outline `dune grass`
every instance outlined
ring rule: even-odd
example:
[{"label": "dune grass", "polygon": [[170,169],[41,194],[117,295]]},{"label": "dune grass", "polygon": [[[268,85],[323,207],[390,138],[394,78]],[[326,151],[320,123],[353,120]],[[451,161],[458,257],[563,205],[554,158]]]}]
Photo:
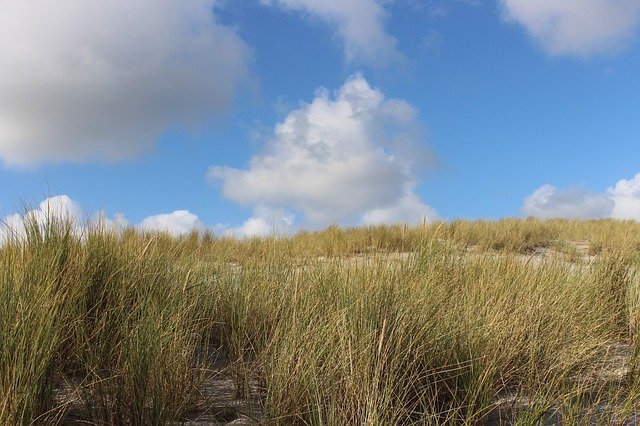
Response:
[{"label": "dune grass", "polygon": [[224,353],[224,374],[233,379],[236,398],[258,397],[262,409],[258,421],[270,424],[353,425],[426,424],[535,424],[554,416],[567,424],[617,424],[637,413],[640,394],[640,290],[638,279],[640,225],[632,222],[503,220],[344,229],[336,227],[291,236],[244,240],[195,234],[180,238],[130,231],[116,232],[95,224],[80,232],[70,224],[51,219],[44,224],[27,220],[25,238],[14,238],[0,248],[0,424],[58,424],[75,420],[91,424],[167,424],[185,419],[207,404],[203,389],[212,376],[212,359]]}]

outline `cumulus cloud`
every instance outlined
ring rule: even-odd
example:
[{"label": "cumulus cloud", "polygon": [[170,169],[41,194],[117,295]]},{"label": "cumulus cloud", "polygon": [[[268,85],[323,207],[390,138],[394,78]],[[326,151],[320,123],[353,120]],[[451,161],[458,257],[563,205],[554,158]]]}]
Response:
[{"label": "cumulus cloud", "polygon": [[180,236],[188,234],[193,231],[203,231],[208,229],[195,214],[185,210],[179,210],[171,213],[149,216],[136,225],[132,225],[122,213],[117,213],[111,218],[103,210],[94,215],[90,215],[82,211],[80,204],[66,195],[59,195],[45,199],[37,207],[22,214],[16,213],[7,216],[0,220],[0,245],[11,239],[23,239],[26,235],[26,227],[34,224],[42,228],[50,221],[59,221],[70,224],[75,235],[82,236],[89,227],[97,227],[115,232],[121,232],[132,226],[137,229],[144,232],[164,232],[174,236]]},{"label": "cumulus cloud", "polygon": [[627,180],[623,179],[618,181],[616,185],[608,189],[607,194],[616,202],[610,216],[614,218],[621,219],[631,219],[640,220],[640,172],[631,179]]},{"label": "cumulus cloud", "polygon": [[529,35],[541,45],[546,52],[555,55],[573,55],[584,56],[608,52],[619,47],[632,38],[640,23],[640,0],[500,0],[505,21],[518,23],[524,27]]},{"label": "cumulus cloud", "polygon": [[606,194],[595,193],[583,188],[574,188],[558,189],[550,184],[545,184],[525,199],[523,209],[523,213],[528,216],[543,218],[578,218],[582,219],[593,218],[602,218],[607,217],[611,214],[614,204],[613,200]]},{"label": "cumulus cloud", "polygon": [[35,216],[39,222],[43,222],[48,218],[55,218],[64,221],[79,221],[83,213],[79,204],[66,195],[60,195],[48,198],[40,203],[37,209],[31,211],[29,214]]},{"label": "cumulus cloud", "polygon": [[45,199],[36,208],[29,210],[25,213],[15,213],[0,219],[0,246],[11,240],[20,240],[26,237],[26,228],[34,224],[43,229],[46,224],[52,221],[58,221],[70,224],[72,232],[77,236],[82,237],[89,228],[106,230],[112,232],[121,233],[130,228],[149,233],[165,233],[175,237],[188,235],[192,232],[203,232],[208,231],[216,234],[240,238],[262,237],[274,235],[288,235],[294,231],[294,217],[292,213],[285,210],[256,206],[253,211],[253,216],[237,227],[220,224],[209,226],[202,222],[197,215],[187,210],[177,210],[173,212],[153,215],[147,217],[137,224],[130,223],[122,212],[109,217],[104,210],[92,215],[85,213],[78,202],[65,195],[59,195]]},{"label": "cumulus cloud", "polygon": [[223,195],[230,200],[247,205],[300,212],[305,222],[313,226],[322,226],[335,223],[350,223],[360,220],[384,222],[418,222],[425,216],[432,218],[436,214],[414,193],[415,179],[412,172],[411,141],[418,148],[416,137],[416,113],[410,105],[401,100],[387,99],[378,89],[372,88],[362,76],[356,75],[348,79],[342,87],[333,94],[325,89],[318,89],[314,101],[290,112],[283,121],[276,125],[272,139],[268,142],[264,153],[252,157],[248,169],[213,166],[208,173],[209,180],[221,183]]},{"label": "cumulus cloud", "polygon": [[78,235],[81,231],[80,222],[83,215],[80,205],[65,194],[48,198],[41,202],[38,207],[27,212],[23,215],[15,213],[6,217],[0,221],[0,244],[4,243],[10,239],[14,238],[18,239],[26,237],[26,230],[28,226],[36,225],[42,228],[48,221],[57,221],[72,223],[72,230]]},{"label": "cumulus cloud", "polygon": [[640,173],[631,179],[622,179],[602,193],[594,192],[581,188],[572,188],[560,189],[548,184],[544,185],[535,191],[525,199],[522,210],[525,215],[543,218],[563,217],[568,218],[607,218],[640,220]]},{"label": "cumulus cloud", "polygon": [[186,210],[178,210],[171,213],[154,215],[146,218],[136,227],[142,231],[155,232],[163,232],[175,236],[179,236],[188,234],[193,231],[205,230],[205,226],[196,215]]},{"label": "cumulus cloud", "polygon": [[104,211],[99,211],[98,213],[90,218],[88,222],[90,226],[100,227],[103,229],[109,230],[117,232],[121,232],[129,228],[131,224],[129,222],[123,213],[117,213],[110,219]]},{"label": "cumulus cloud", "polygon": [[28,166],[47,161],[115,160],[132,156],[152,146],[159,135],[170,126],[196,126],[228,110],[238,82],[246,76],[249,49],[233,30],[217,22],[213,9],[217,0],[95,0],[91,1],[73,0],[4,0],[0,17],[0,161],[9,166]]},{"label": "cumulus cloud", "polygon": [[291,234],[294,230],[294,214],[284,209],[276,209],[263,206],[257,206],[253,211],[253,215],[240,226],[236,227],[232,227],[220,225],[217,226],[219,232],[224,235],[243,238],[262,237],[273,235],[286,235]]},{"label": "cumulus cloud", "polygon": [[0,221],[0,246],[11,240],[23,238],[26,234],[25,228],[22,215],[17,214],[13,214],[6,217]]},{"label": "cumulus cloud", "polygon": [[385,208],[376,208],[365,213],[362,218],[363,225],[371,225],[395,223],[399,222],[408,223],[415,223],[417,218],[422,218],[425,220],[430,221],[438,219],[438,214],[434,209],[422,202],[418,196],[413,191],[409,186],[404,194],[396,204]]},{"label": "cumulus cloud", "polygon": [[385,0],[259,0],[263,5],[274,6],[286,10],[296,11],[321,21],[335,28],[336,33],[344,45],[344,54],[348,62],[362,60],[366,62],[379,64],[387,61],[397,55],[396,48],[397,43],[396,39],[385,31],[385,24],[387,13],[384,7]]}]

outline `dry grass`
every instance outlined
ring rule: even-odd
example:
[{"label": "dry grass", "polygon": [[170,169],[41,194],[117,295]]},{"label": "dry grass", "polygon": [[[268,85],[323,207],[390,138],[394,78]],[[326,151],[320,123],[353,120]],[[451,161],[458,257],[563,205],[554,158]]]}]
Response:
[{"label": "dry grass", "polygon": [[[318,233],[303,233],[287,238],[241,240],[196,234],[177,239],[162,235],[142,235],[135,232],[113,233],[96,226],[80,236],[66,223],[28,224],[27,238],[10,242],[0,248],[0,424],[57,424],[74,420],[97,424],[164,424],[181,421],[207,405],[202,389],[214,370],[234,379],[236,398],[258,394],[263,422],[271,424],[450,424],[473,425],[488,423],[536,424],[550,418],[569,424],[616,424],[636,414],[640,394],[639,357],[640,292],[637,273],[640,242],[640,224],[602,220],[597,222],[513,220],[439,223],[412,228],[400,226],[348,229],[332,227]],[[529,261],[541,247],[562,254],[540,262]]]}]

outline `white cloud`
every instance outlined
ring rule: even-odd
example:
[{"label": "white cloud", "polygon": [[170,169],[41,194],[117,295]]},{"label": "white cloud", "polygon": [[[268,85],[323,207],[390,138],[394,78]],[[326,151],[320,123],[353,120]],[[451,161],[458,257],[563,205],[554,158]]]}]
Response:
[{"label": "white cloud", "polygon": [[153,146],[158,136],[170,126],[196,126],[228,110],[238,82],[246,76],[249,49],[233,30],[217,22],[213,10],[216,0],[60,0],[53,2],[45,0],[3,0],[0,17],[0,161],[9,166],[29,166],[48,161],[114,160],[129,157]]},{"label": "white cloud", "polygon": [[0,246],[13,239],[22,240],[26,235],[26,227],[36,223],[42,230],[49,221],[60,221],[70,224],[74,234],[81,237],[86,235],[88,229],[100,229],[120,234],[130,227],[142,232],[165,233],[175,237],[187,235],[194,231],[200,232],[209,231],[219,235],[224,235],[241,238],[254,237],[263,237],[273,235],[290,235],[294,230],[294,217],[292,213],[281,209],[268,208],[263,206],[255,206],[253,216],[237,227],[219,224],[208,226],[201,221],[198,216],[187,210],[177,210],[173,212],[148,216],[139,223],[132,225],[122,213],[117,213],[110,217],[103,210],[93,215],[85,214],[79,204],[66,195],[59,195],[45,199],[37,207],[23,214],[15,213],[0,219]]},{"label": "white cloud", "polygon": [[595,193],[582,188],[568,188],[559,190],[554,186],[546,184],[535,191],[524,200],[523,213],[528,216],[543,218],[578,218],[582,219],[591,218],[602,218],[610,216],[614,203],[606,194]]},{"label": "white cloud", "polygon": [[81,234],[82,228],[80,224],[83,216],[82,210],[79,204],[66,195],[58,195],[46,199],[39,204],[37,208],[28,211],[23,215],[16,213],[8,216],[0,221],[0,245],[13,238],[20,239],[26,237],[26,228],[34,225],[43,228],[48,222],[55,221],[59,221],[71,224],[73,230],[77,235]]},{"label": "white cloud", "polygon": [[264,237],[272,235],[288,235],[292,233],[294,229],[294,214],[283,209],[276,209],[263,206],[254,207],[253,216],[248,219],[239,227],[231,227],[218,225],[218,231],[224,235],[242,238],[260,237]]},{"label": "white cloud", "polygon": [[640,220],[640,172],[635,177],[629,180],[620,179],[614,187],[608,189],[607,194],[614,200],[615,204],[611,214],[612,218],[623,219],[631,219]]},{"label": "white cloud", "polygon": [[250,237],[259,237],[269,235],[270,231],[269,225],[263,218],[257,217],[251,217],[241,226],[237,228],[232,229],[225,233],[230,235],[234,235]]},{"label": "white cloud", "polygon": [[363,215],[362,222],[365,225],[387,224],[400,223],[415,223],[418,218],[422,218],[429,221],[438,219],[438,214],[434,209],[422,202],[416,194],[409,188],[403,196],[396,204],[386,208],[378,208],[367,212]]},{"label": "white cloud", "polygon": [[515,22],[523,26],[531,37],[537,41],[548,53],[555,55],[572,55],[585,56],[608,52],[621,46],[632,38],[640,23],[640,0],[501,0],[504,19],[509,22]]},{"label": "white cloud", "polygon": [[37,218],[38,222],[42,223],[49,218],[55,218],[62,221],[70,221],[74,222],[80,220],[83,213],[79,204],[66,195],[60,195],[48,198],[41,202],[38,208],[28,213]]},{"label": "white cloud", "polygon": [[89,220],[89,226],[93,226],[99,228],[110,231],[121,232],[127,229],[130,225],[124,214],[120,213],[116,213],[113,218],[109,218],[104,211],[99,211],[97,215],[92,216]]},{"label": "white cloud", "polygon": [[20,214],[13,214],[6,217],[0,221],[0,246],[11,240],[23,238],[26,234],[24,225],[23,218]]},{"label": "white cloud", "polygon": [[165,232],[174,236],[179,236],[188,234],[191,232],[205,229],[204,224],[199,220],[198,216],[186,210],[178,210],[171,213],[154,215],[146,218],[136,227],[142,231],[155,232]]},{"label": "white cloud", "polygon": [[[132,226],[122,213],[117,213],[112,217],[108,217],[104,211],[100,211],[96,214],[91,216],[83,212],[81,205],[64,194],[48,198],[41,202],[37,208],[30,210],[23,214],[16,213],[7,216],[0,221],[0,246],[10,239],[21,239],[26,236],[25,225],[37,224],[41,229],[50,221],[60,221],[70,224],[75,235],[82,236],[89,227],[95,227],[114,232],[121,232]],[[134,226],[139,230],[149,232],[165,232],[175,236],[185,235],[195,230],[200,231],[207,229],[197,216],[185,210],[179,210],[171,213],[150,216],[146,218],[139,224]]]},{"label": "white cloud", "polygon": [[319,89],[314,100],[289,113],[284,120],[276,125],[273,138],[268,144],[264,153],[254,156],[247,170],[219,166],[211,167],[208,174],[211,181],[221,181],[224,197],[243,204],[276,209],[281,208],[302,213],[305,222],[313,226],[321,226],[336,223],[351,223],[371,211],[369,217],[415,222],[422,220],[422,213],[427,212],[432,217],[432,210],[426,207],[416,208],[419,200],[413,189],[415,181],[412,171],[411,150],[406,146],[414,145],[420,151],[416,133],[416,112],[404,101],[386,98],[380,91],[371,87],[363,77],[357,75],[348,79],[332,96],[326,89]]},{"label": "white cloud", "polygon": [[615,186],[609,188],[603,193],[594,192],[581,188],[558,189],[551,185],[546,184],[535,191],[525,199],[522,210],[525,215],[543,218],[561,217],[570,218],[607,218],[640,220],[640,173],[630,180],[621,179]]},{"label": "white cloud", "polygon": [[397,40],[385,31],[385,24],[387,13],[384,7],[386,1],[381,0],[259,0],[262,4],[299,12],[333,26],[338,36],[344,44],[344,54],[348,62],[359,60],[376,64],[384,63],[398,55],[396,48]]}]

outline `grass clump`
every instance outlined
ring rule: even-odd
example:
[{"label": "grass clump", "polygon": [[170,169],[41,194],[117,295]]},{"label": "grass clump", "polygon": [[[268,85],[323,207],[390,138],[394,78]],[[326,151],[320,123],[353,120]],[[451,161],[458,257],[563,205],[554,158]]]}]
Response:
[{"label": "grass clump", "polygon": [[640,393],[638,320],[638,240],[635,223],[609,221],[514,220],[439,223],[410,227],[330,228],[321,232],[247,240],[195,234],[179,238],[131,231],[116,232],[97,225],[82,228],[62,221],[26,221],[26,229],[0,247],[0,424],[62,424],[74,421],[96,424],[174,424],[210,410],[223,410],[207,389],[231,382],[229,400],[253,400],[258,409],[244,413],[269,424],[524,424],[555,420],[573,424],[622,422],[634,415]]}]

